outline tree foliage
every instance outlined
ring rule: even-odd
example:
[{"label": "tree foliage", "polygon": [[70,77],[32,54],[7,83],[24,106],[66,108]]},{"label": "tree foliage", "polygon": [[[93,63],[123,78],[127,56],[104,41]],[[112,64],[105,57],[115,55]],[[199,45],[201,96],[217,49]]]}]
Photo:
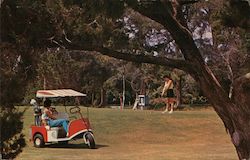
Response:
[{"label": "tree foliage", "polygon": [[2,158],[5,159],[11,159],[17,156],[22,150],[26,143],[25,144],[24,136],[22,133],[23,126],[23,122],[21,121],[24,112],[21,112],[13,110],[3,110],[1,109],[0,117],[1,123],[1,150]]},{"label": "tree foliage", "polygon": [[30,77],[26,74],[32,73],[23,67],[29,62],[27,62],[30,58],[23,60],[23,54],[18,53],[18,49],[9,44],[4,43],[0,45],[1,51],[1,60],[0,64],[1,68],[0,73],[1,77],[0,82],[1,86],[0,99],[0,116],[1,120],[0,123],[1,131],[0,136],[1,134],[1,153],[4,159],[9,159],[13,158],[22,151],[22,147],[25,145],[24,136],[22,133],[23,123],[21,119],[23,115],[23,112],[19,112],[15,110],[14,104],[19,103],[23,99],[25,91],[23,87],[27,82],[27,77]]}]

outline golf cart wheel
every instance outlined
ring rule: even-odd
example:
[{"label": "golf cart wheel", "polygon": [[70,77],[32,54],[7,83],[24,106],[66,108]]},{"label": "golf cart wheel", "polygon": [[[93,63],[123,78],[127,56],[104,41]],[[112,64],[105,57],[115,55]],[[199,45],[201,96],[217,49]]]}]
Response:
[{"label": "golf cart wheel", "polygon": [[95,148],[95,144],[94,137],[93,138],[92,134],[88,133],[85,135],[86,143],[90,149],[94,149]]},{"label": "golf cart wheel", "polygon": [[45,144],[43,136],[40,134],[36,134],[34,137],[34,146],[38,148],[44,147],[44,143]]}]

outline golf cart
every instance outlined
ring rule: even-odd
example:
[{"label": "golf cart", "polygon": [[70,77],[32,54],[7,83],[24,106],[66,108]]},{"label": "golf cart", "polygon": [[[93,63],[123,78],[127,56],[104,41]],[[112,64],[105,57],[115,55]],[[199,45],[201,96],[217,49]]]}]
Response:
[{"label": "golf cart", "polygon": [[[30,130],[31,136],[30,140],[34,142],[34,146],[39,148],[44,146],[46,142],[47,143],[51,143],[56,142],[65,144],[66,143],[71,140],[82,139],[83,139],[86,145],[91,149],[95,148],[95,142],[93,134],[88,118],[83,117],[83,116],[80,109],[77,105],[73,107],[72,106],[68,109],[70,113],[70,115],[73,115],[74,120],[70,120],[68,126],[68,133],[66,133],[64,129],[61,127],[52,127],[48,126],[42,122],[41,117],[42,113],[41,111],[41,107],[37,104],[36,100],[32,99],[30,103],[34,106],[34,112],[35,124],[31,126],[31,132]],[[87,95],[76,91],[75,91],[71,89],[60,89],[58,90],[38,90],[36,94],[37,99],[38,98],[56,98],[77,97],[83,97]],[[65,109],[66,113],[62,112],[58,112],[57,117],[57,119],[63,118],[69,120],[69,115],[65,105]],[[78,114],[79,118],[76,118]]]}]

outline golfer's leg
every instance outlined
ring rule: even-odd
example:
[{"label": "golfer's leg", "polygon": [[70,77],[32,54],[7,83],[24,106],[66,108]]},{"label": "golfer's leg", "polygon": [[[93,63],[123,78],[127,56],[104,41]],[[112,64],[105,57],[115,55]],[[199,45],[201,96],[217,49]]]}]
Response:
[{"label": "golfer's leg", "polygon": [[173,103],[170,103],[170,106],[171,110],[169,112],[170,114],[173,113],[173,105],[174,107]]},{"label": "golfer's leg", "polygon": [[50,120],[49,122],[49,126],[52,127],[57,127],[62,125],[62,121],[59,119],[55,120]]},{"label": "golfer's leg", "polygon": [[68,132],[68,124],[67,120],[63,120],[65,121],[62,121],[62,125],[64,129],[66,132],[67,134]]},{"label": "golfer's leg", "polygon": [[58,119],[56,120],[51,120],[49,123],[50,127],[54,127],[63,126],[64,129],[67,133],[68,131],[68,123],[66,119]]},{"label": "golfer's leg", "polygon": [[161,113],[164,113],[168,111],[169,104],[170,103],[166,102],[166,109]]}]

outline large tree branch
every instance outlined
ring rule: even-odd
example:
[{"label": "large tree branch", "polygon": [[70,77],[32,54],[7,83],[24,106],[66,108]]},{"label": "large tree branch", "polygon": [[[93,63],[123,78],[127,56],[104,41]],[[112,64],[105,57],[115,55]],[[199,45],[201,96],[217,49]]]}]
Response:
[{"label": "large tree branch", "polygon": [[68,46],[67,48],[75,50],[79,50],[92,51],[99,52],[100,54],[109,56],[115,58],[133,62],[142,63],[146,63],[159,65],[166,66],[172,68],[177,68],[184,71],[188,73],[194,73],[194,71],[191,63],[184,61],[186,60],[171,59],[164,57],[160,57],[149,55],[140,54],[136,55],[136,54],[125,53],[111,49],[106,47],[98,46],[93,47],[87,46],[89,47],[84,46],[82,49],[82,46]]},{"label": "large tree branch", "polygon": [[171,68],[177,68],[185,71],[191,73],[193,72],[192,65],[189,63],[183,60],[171,59],[163,57],[158,57],[150,55],[145,55],[141,54],[137,55],[134,54],[124,53],[111,49],[104,47],[98,47],[100,48],[95,48],[95,51],[99,52],[104,55],[110,56],[116,58],[124,60],[129,61],[140,63],[145,63],[161,65],[170,67]]}]

